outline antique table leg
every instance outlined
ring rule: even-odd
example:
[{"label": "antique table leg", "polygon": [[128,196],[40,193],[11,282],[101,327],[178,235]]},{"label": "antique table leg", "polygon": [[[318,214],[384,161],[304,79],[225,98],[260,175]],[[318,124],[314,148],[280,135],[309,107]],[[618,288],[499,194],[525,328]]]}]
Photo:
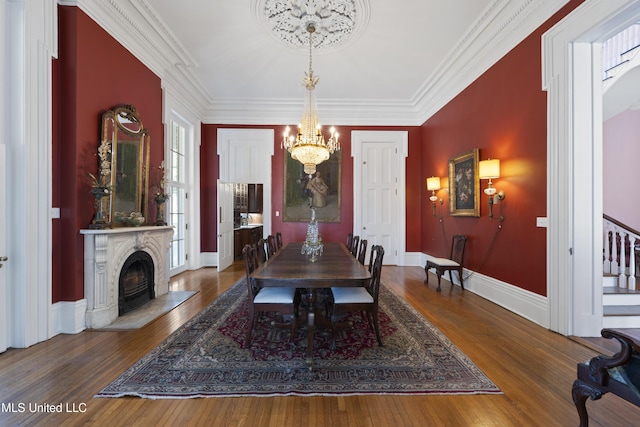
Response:
[{"label": "antique table leg", "polygon": [[307,354],[307,363],[309,370],[312,370],[313,364],[313,349],[315,330],[315,322],[316,306],[317,296],[315,288],[308,288],[307,291],[308,313],[307,323],[308,325],[308,331]]}]

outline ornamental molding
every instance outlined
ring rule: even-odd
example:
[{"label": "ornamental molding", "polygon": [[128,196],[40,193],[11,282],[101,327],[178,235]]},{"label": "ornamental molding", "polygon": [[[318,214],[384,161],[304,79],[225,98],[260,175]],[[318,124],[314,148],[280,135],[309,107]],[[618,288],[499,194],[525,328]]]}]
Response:
[{"label": "ornamental molding", "polygon": [[252,9],[255,19],[268,34],[280,43],[288,47],[297,49],[309,47],[309,38],[308,25],[313,24],[316,29],[313,36],[313,48],[319,50],[325,50],[329,48],[342,47],[357,40],[364,31],[368,24],[370,7],[369,0],[252,0]]}]

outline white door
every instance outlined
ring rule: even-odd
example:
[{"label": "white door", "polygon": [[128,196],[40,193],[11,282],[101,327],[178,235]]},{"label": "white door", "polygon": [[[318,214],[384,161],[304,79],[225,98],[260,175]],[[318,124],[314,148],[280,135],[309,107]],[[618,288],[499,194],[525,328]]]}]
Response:
[{"label": "white door", "polygon": [[218,207],[218,238],[217,242],[218,262],[218,271],[222,271],[231,265],[234,259],[234,243],[233,192],[234,184],[218,180],[218,197],[217,201]]},{"label": "white door", "polygon": [[385,252],[384,264],[404,265],[405,241],[405,166],[407,132],[368,131],[355,131],[352,135],[352,153],[354,157],[354,192],[355,196],[354,223],[354,234],[368,241],[368,248],[375,244],[384,246]]},{"label": "white door", "polygon": [[7,347],[7,334],[8,330],[7,315],[7,299],[6,276],[6,268],[1,265],[5,263],[6,249],[6,242],[5,238],[6,234],[5,220],[6,216],[5,204],[6,200],[6,177],[5,173],[6,169],[5,149],[5,145],[0,143],[0,352],[4,352]]}]

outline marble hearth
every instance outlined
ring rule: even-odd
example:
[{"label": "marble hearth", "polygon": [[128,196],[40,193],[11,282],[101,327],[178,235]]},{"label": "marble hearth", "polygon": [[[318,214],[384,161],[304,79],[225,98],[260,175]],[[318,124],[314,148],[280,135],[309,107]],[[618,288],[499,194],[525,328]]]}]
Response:
[{"label": "marble hearth", "polygon": [[87,303],[86,322],[86,328],[100,328],[111,324],[118,316],[118,295],[119,275],[126,261],[134,252],[141,251],[145,252],[152,258],[154,273],[154,289],[156,298],[168,293],[169,277],[168,251],[171,238],[175,230],[170,226],[143,226],[141,227],[126,227],[100,230],[86,229],[79,232],[84,235],[84,292]]}]

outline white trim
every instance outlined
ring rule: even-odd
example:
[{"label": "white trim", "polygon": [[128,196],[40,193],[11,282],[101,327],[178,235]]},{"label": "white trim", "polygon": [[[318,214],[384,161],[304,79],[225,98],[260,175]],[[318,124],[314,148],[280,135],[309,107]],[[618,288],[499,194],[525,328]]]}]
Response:
[{"label": "white trim", "polygon": [[[275,129],[251,129],[219,128],[217,132],[217,153],[219,157],[219,181],[234,183],[263,183],[263,237],[272,234],[272,214],[272,160],[275,150]],[[216,223],[216,235],[219,235]],[[217,256],[214,264],[218,265]],[[243,165],[236,167],[239,162]]]},{"label": "white trim", "polygon": [[424,267],[425,263],[424,254],[421,252],[407,252],[406,251],[405,256],[404,266],[419,266]]},{"label": "white trim", "polygon": [[[465,292],[470,292],[495,303],[501,307],[535,323],[543,327],[548,328],[548,320],[549,318],[547,298],[516,286],[465,268],[463,274],[465,288]],[[427,254],[422,254],[422,261],[421,265],[425,265],[427,260],[433,257]],[[452,276],[456,286],[460,285],[457,275],[455,272]],[[435,288],[435,279],[432,279],[430,285]],[[444,291],[446,291],[444,284],[443,286]]]},{"label": "white trim", "polygon": [[7,223],[11,225],[7,234],[8,256],[12,259],[11,266],[7,270],[8,295],[8,347],[26,347],[49,338],[55,334],[55,329],[51,322],[52,290],[52,229],[51,218],[52,196],[51,190],[52,172],[51,155],[52,133],[52,84],[51,59],[57,52],[57,6],[55,2],[44,0],[5,1],[5,18],[8,23],[7,35],[13,42],[7,46],[6,54],[9,59],[6,77],[10,83],[5,97],[2,101],[9,118],[6,123],[7,149],[7,181],[15,184],[8,187],[7,204],[12,207],[7,214]]},{"label": "white trim", "polygon": [[640,2],[636,0],[609,0],[605,2],[592,0],[585,2],[543,35],[543,87],[548,93],[547,176],[547,216],[550,222],[547,231],[547,294],[549,306],[549,328],[565,335],[598,336],[602,323],[602,167],[600,159],[602,152],[602,98],[598,44],[614,33],[640,17]]},{"label": "white trim", "polygon": [[[378,125],[382,122],[390,126],[419,126],[563,6],[569,0],[491,0],[479,18],[460,39],[433,74],[425,77],[425,83],[408,99],[360,100],[324,100],[318,103],[325,120],[336,125]],[[218,98],[207,92],[193,70],[197,67],[194,59],[155,11],[151,0],[58,0],[63,5],[76,5],[161,78],[164,85],[171,85],[177,93],[184,94],[189,103],[205,123],[247,124],[252,125],[287,123],[299,114],[299,99],[234,99]]]},{"label": "white trim", "polygon": [[200,262],[201,262],[199,267],[217,267],[218,265],[218,252],[201,252],[200,255]]},{"label": "white trim", "polygon": [[184,128],[186,137],[185,148],[187,189],[185,189],[188,194],[187,202],[187,222],[188,226],[185,249],[188,256],[185,265],[181,268],[171,270],[171,276],[177,274],[187,269],[192,270],[199,268],[201,263],[200,258],[201,237],[200,204],[200,158],[201,132],[201,122],[190,108],[186,107],[180,97],[176,97],[173,91],[163,89],[163,119],[165,132],[164,151],[164,158],[167,159],[171,135],[169,124],[172,120]]},{"label": "white trim", "polygon": [[53,304],[51,308],[50,324],[52,325],[52,336],[62,333],[67,334],[75,334],[85,330],[85,319],[87,308],[87,300],[85,299],[71,302],[64,301]]},{"label": "white trim", "polygon": [[360,198],[354,195],[362,194],[362,147],[365,142],[374,142],[395,143],[396,149],[396,163],[393,172],[397,178],[396,186],[398,199],[396,204],[395,214],[391,217],[396,219],[395,237],[397,242],[397,265],[405,265],[406,239],[406,159],[408,155],[408,131],[351,131],[351,154],[353,158],[353,192],[354,196],[353,223],[353,230],[360,230],[362,226],[361,221],[361,213],[363,208]]}]

